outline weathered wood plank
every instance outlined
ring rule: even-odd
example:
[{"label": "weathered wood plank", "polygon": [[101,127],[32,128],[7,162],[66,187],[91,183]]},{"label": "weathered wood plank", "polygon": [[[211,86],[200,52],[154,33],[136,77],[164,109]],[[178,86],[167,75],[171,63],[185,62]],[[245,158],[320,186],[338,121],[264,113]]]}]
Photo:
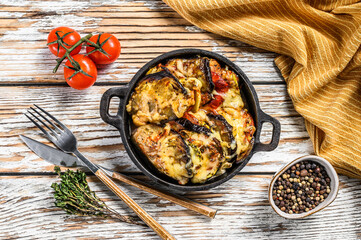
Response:
[{"label": "weathered wood plank", "polygon": [[[73,131],[78,138],[80,150],[96,162],[108,167],[123,171],[137,171],[122,146],[119,134],[115,128],[104,123],[99,116],[99,103],[102,93],[110,87],[92,87],[85,91],[79,91],[66,87],[1,87],[2,93],[0,97],[0,172],[37,172],[52,171],[52,166],[40,159],[27,148],[18,137],[19,134],[24,134],[42,141],[47,142],[33,125],[23,114],[29,106],[35,103],[46,108],[57,117]],[[282,126],[281,141],[278,148],[271,152],[264,152],[256,153],[243,171],[247,172],[273,172],[290,160],[313,152],[311,144],[304,126],[303,119],[294,110],[291,101],[287,96],[284,85],[255,85],[260,99],[261,107],[264,111],[280,120]],[[262,136],[269,139],[271,135],[271,129],[265,127]]]},{"label": "weathered wood plank", "polygon": [[[41,56],[48,49],[32,50],[34,53],[38,52],[39,54],[34,56],[30,53],[20,54],[18,49],[13,49],[14,54],[6,54],[8,50],[1,52],[0,48],[0,64],[0,76],[1,84],[32,83],[32,84],[45,83],[54,83],[65,82],[63,74],[63,67],[60,67],[57,73],[53,75],[52,70],[56,66],[55,58],[46,55]],[[133,53],[125,53],[114,63],[109,66],[98,66],[98,74],[97,83],[124,83],[129,82],[136,72],[146,63],[155,57],[168,51],[153,53],[146,53],[137,50]],[[253,53],[241,51],[235,55],[231,53],[226,55],[230,55],[232,60],[243,70],[252,82],[284,82],[275,68],[273,61],[275,54],[261,53]],[[175,50],[180,48],[174,47],[165,47],[169,50]],[[203,47],[201,49],[212,50],[212,48]],[[263,60],[258,61],[259,57]],[[22,69],[18,68],[22,65]],[[123,52],[129,50],[125,49]]]},{"label": "weathered wood plank", "polygon": [[52,74],[52,70],[55,64],[55,57],[51,55],[46,46],[47,35],[52,28],[64,24],[77,30],[82,34],[93,32],[110,32],[120,39],[122,46],[122,53],[119,59],[114,64],[100,68],[97,83],[121,83],[128,82],[140,67],[155,57],[165,52],[181,48],[200,48],[217,52],[228,57],[243,69],[253,82],[283,82],[274,66],[273,60],[276,54],[255,48],[243,43],[222,37],[202,30],[191,25],[160,1],[143,1],[119,2],[105,6],[98,6],[101,4],[67,0],[60,5],[54,1],[30,1],[23,6],[7,0],[4,6],[0,8],[0,84],[33,83],[31,84],[64,82],[62,67],[57,74]]},{"label": "weathered wood plank", "polygon": [[[93,32],[110,32],[120,39],[122,46],[122,55],[113,65],[100,67],[97,84],[118,83],[127,83],[140,67],[153,58],[163,53],[180,48],[201,48],[219,53],[229,58],[242,68],[253,83],[279,83],[283,82],[273,63],[275,54],[204,31],[191,25],[160,0],[89,1],[85,0],[43,1],[37,0],[21,1],[3,0],[0,4],[0,83],[1,87],[0,108],[0,239],[30,239],[68,238],[105,239],[123,238],[130,239],[158,239],[150,229],[109,220],[70,217],[53,207],[50,185],[55,180],[55,176],[3,176],[12,173],[26,173],[31,174],[52,172],[53,166],[40,159],[25,146],[17,136],[23,134],[47,142],[22,114],[33,102],[44,106],[71,128],[79,139],[80,150],[93,161],[122,172],[139,172],[127,155],[116,130],[101,121],[98,108],[101,95],[109,87],[97,86],[84,91],[78,91],[62,86],[42,87],[35,84],[64,83],[62,68],[55,74],[50,73],[56,62],[45,46],[48,32],[56,26],[66,25],[77,30],[83,35]],[[198,193],[188,193],[187,197],[219,209],[216,219],[210,220],[131,187],[125,187],[128,193],[179,239],[254,239],[258,238],[279,239],[299,238],[320,239],[352,239],[361,238],[360,205],[355,202],[361,195],[360,181],[341,177],[341,188],[339,196],[329,208],[305,220],[291,221],[278,217],[267,204],[267,186],[271,175],[248,175],[240,174],[228,182],[212,190]],[[291,159],[313,152],[302,118],[295,111],[283,85],[256,85],[262,108],[265,112],[279,119],[282,125],[281,141],[278,148],[272,152],[255,154],[242,173],[274,172]],[[97,180],[91,176],[91,185],[103,199],[107,200],[110,206],[125,214],[130,214],[129,210]],[[6,87],[7,84],[34,84],[30,87]],[[270,128],[265,126],[262,137],[269,138],[271,134]]]},{"label": "weathered wood plank", "polygon": [[[279,239],[355,239],[360,238],[361,230],[361,205],[357,203],[361,195],[361,182],[358,180],[341,177],[341,185],[338,196],[332,204],[322,211],[302,220],[287,220],[278,216],[269,205],[267,198],[267,187],[272,176],[258,175],[241,175],[218,187],[208,191],[187,193],[185,196],[212,207],[218,209],[215,219],[211,220],[178,206],[131,187],[122,186],[126,192],[178,239]],[[110,239],[120,238],[131,239],[157,239],[156,235],[146,227],[137,226],[115,221],[110,219],[106,220],[70,216],[53,206],[51,183],[57,181],[54,176],[44,176],[40,177],[0,177],[0,208],[1,212],[0,225],[0,238],[5,239],[13,238],[40,239],[67,239],[71,238]],[[90,185],[100,198],[105,199],[109,206],[115,209],[122,214],[134,214],[101,183],[94,178],[90,176]]]}]

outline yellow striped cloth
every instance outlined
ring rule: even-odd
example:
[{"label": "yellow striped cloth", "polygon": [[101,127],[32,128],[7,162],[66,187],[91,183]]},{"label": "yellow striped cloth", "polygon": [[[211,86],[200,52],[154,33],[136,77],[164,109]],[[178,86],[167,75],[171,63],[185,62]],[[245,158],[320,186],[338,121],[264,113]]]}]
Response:
[{"label": "yellow striped cloth", "polygon": [[338,172],[353,177],[361,178],[361,20],[361,3],[351,0],[213,0],[163,0],[170,6],[191,23],[208,31],[241,41],[280,54],[274,61],[280,70],[288,86],[288,92],[293,102],[295,108],[305,119],[306,127],[313,142],[315,153],[331,162]]}]

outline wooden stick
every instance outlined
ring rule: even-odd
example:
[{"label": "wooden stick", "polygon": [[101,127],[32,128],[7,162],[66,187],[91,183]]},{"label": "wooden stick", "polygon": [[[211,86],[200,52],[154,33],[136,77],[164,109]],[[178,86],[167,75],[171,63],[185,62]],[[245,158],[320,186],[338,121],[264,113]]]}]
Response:
[{"label": "wooden stick", "polygon": [[162,198],[189,209],[194,211],[211,218],[214,218],[216,214],[217,210],[216,210],[204,205],[183,197],[182,196],[178,196],[161,190],[156,189],[142,182],[132,178],[116,172],[113,172],[112,176],[111,177],[119,180],[132,186],[136,187],[140,189],[148,192]]},{"label": "wooden stick", "polygon": [[139,217],[163,239],[168,240],[175,240],[175,238],[165,229],[154,219],[143,209],[131,198],[116,185],[105,173],[102,169],[97,170],[94,174],[106,185],[119,197],[123,200],[123,202],[127,204]]}]

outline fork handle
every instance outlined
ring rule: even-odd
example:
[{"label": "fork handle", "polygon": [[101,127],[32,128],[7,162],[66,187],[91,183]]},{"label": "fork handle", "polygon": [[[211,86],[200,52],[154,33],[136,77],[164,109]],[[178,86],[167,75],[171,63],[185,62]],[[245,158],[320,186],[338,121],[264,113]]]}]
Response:
[{"label": "fork handle", "polygon": [[165,229],[154,219],[143,209],[130,197],[116,185],[110,177],[108,177],[106,173],[96,165],[90,161],[81,153],[76,149],[73,153],[99,178],[102,182],[126,204],[156,233],[164,240],[177,240]]},{"label": "fork handle", "polygon": [[163,239],[176,239],[165,229],[154,219],[143,209],[131,198],[116,185],[106,174],[103,170],[100,169],[95,172],[95,174],[108,188],[125,202],[143,221],[150,227]]},{"label": "fork handle", "polygon": [[111,177],[119,180],[130,185],[138,188],[145,191],[167,200],[184,207],[194,211],[211,218],[214,218],[216,214],[217,210],[216,210],[204,205],[183,197],[162,191],[158,189],[152,187],[147,184],[144,183],[135,179],[113,171]]}]

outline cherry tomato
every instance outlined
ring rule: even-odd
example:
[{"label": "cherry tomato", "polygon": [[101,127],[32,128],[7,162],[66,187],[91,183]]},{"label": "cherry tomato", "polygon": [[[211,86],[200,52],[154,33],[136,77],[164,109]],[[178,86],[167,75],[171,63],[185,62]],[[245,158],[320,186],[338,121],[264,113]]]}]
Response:
[{"label": "cherry tomato", "polygon": [[188,113],[187,111],[185,114],[184,112],[183,118],[187,119],[188,120],[194,124],[198,125],[199,123],[198,119],[196,119],[193,115]]},{"label": "cherry tomato", "polygon": [[214,82],[215,86],[215,90],[220,93],[224,93],[228,91],[229,87],[229,85],[219,74],[212,72],[212,81]]},{"label": "cherry tomato", "polygon": [[[56,34],[57,32],[59,36],[61,38],[62,38],[63,45],[68,49],[70,48],[77,42],[81,39],[79,33],[72,29],[67,27],[59,27],[54,29],[49,33],[47,42],[48,44],[54,42],[59,39],[58,38]],[[65,49],[61,46],[60,45],[58,50],[58,43],[56,43],[48,45],[49,50],[56,56],[58,57],[62,57],[65,53]],[[75,55],[79,53],[81,49],[81,45],[80,45],[74,49],[70,54],[71,55]],[[68,34],[64,37],[62,37],[66,34]]]},{"label": "cherry tomato", "polygon": [[65,65],[64,70],[64,76],[68,84],[69,85],[73,88],[80,90],[85,89],[93,85],[97,78],[97,70],[96,66],[92,60],[88,57],[84,55],[79,54],[74,56],[73,57],[74,61],[76,61],[79,65],[81,69],[81,71],[85,72],[86,74],[79,72],[78,73],[74,75],[75,71],[75,70],[67,68],[67,67],[76,68],[75,64],[73,64],[68,60]]},{"label": "cherry tomato", "polygon": [[225,100],[219,95],[215,95],[213,100],[209,103],[209,106],[214,109],[218,108],[223,102]]},{"label": "cherry tomato", "polygon": [[121,46],[119,40],[111,34],[105,33],[104,34],[100,34],[92,36],[89,40],[94,43],[100,45],[101,45],[101,49],[91,52],[96,49],[88,44],[90,43],[87,44],[86,51],[89,55],[88,55],[95,63],[100,64],[108,64],[114,62],[119,57],[121,50]]}]

